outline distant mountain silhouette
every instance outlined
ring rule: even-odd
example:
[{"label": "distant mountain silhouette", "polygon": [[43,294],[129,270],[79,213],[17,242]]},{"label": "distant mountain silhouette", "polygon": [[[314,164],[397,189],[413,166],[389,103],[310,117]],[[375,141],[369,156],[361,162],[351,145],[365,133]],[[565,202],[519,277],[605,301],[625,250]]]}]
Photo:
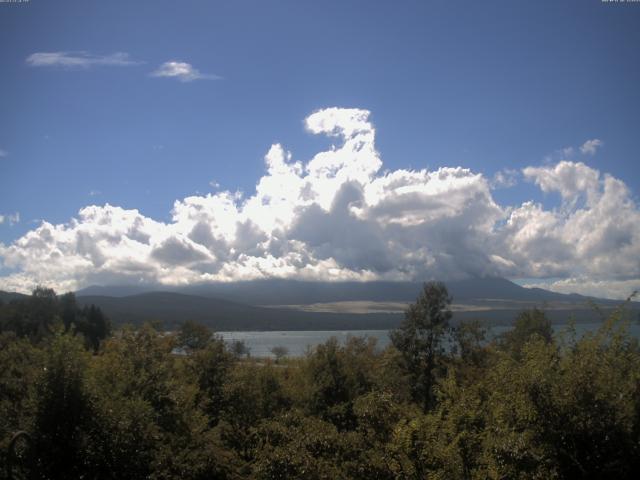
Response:
[{"label": "distant mountain silhouette", "polygon": [[20,294],[22,293],[0,291],[0,300],[4,303],[8,303],[13,300],[19,300],[28,297],[28,295]]},{"label": "distant mountain silhouette", "polygon": [[398,314],[372,314],[364,315],[335,313],[335,314],[303,312],[289,309],[264,308],[213,298],[169,292],[152,292],[123,297],[93,296],[78,295],[78,302],[82,305],[96,304],[117,324],[129,323],[138,324],[148,321],[160,321],[165,329],[174,328],[186,320],[190,320],[205,324],[218,331],[233,330],[298,330],[385,329],[395,327],[402,316]]},{"label": "distant mountain silhouette", "polygon": [[[358,300],[375,301],[414,302],[424,282],[313,282],[290,280],[273,279],[239,282],[199,284],[183,287],[170,288],[154,286],[118,286],[106,287],[94,286],[78,291],[77,295],[127,296],[157,290],[162,290],[206,297],[223,299],[251,305],[279,305],[306,304]],[[476,300],[497,299],[506,301],[586,303],[590,297],[574,294],[567,295],[538,288],[526,288],[503,278],[488,277],[446,282],[447,287],[455,303],[468,303]],[[618,302],[596,299],[606,304]]]},{"label": "distant mountain silhouette", "polygon": [[[139,323],[158,319],[167,328],[172,328],[186,320],[194,320],[208,325],[216,330],[346,330],[395,328],[402,318],[402,313],[332,313],[303,311],[281,307],[285,305],[303,305],[355,301],[411,303],[415,301],[423,282],[309,282],[290,280],[260,280],[243,282],[204,284],[175,288],[170,291],[157,291],[157,286],[134,286],[90,287],[77,292],[78,300],[81,304],[97,304],[117,323]],[[521,310],[536,306],[544,308],[553,322],[564,323],[573,313],[579,321],[597,321],[601,315],[588,304],[594,300],[606,310],[622,302],[591,298],[575,294],[567,295],[536,288],[525,288],[503,278],[483,278],[446,282],[455,305],[463,307],[454,312],[454,321],[477,318],[493,324],[510,324]]]},{"label": "distant mountain silhouette", "polygon": [[[244,282],[204,284],[170,289],[165,286],[93,286],[76,292],[79,305],[98,305],[115,324],[140,324],[146,321],[160,321],[164,328],[171,329],[187,320],[203,323],[218,331],[233,330],[349,330],[386,329],[396,327],[403,317],[402,308],[415,300],[422,286],[422,282],[308,282],[289,280],[261,280]],[[535,306],[544,308],[551,320],[557,323],[565,322],[571,315],[575,315],[577,321],[597,321],[601,314],[590,306],[590,302],[597,302],[605,311],[622,302],[610,300],[592,299],[579,295],[567,295],[536,288],[525,288],[503,278],[485,278],[446,282],[454,304],[454,321],[473,319],[480,319],[489,324],[510,324],[521,310]],[[372,309],[364,313],[354,313],[341,309],[341,302],[394,302],[398,309],[396,313],[380,313]],[[286,307],[313,304],[337,304],[335,311],[303,311],[296,307]],[[5,302],[26,296],[16,293],[0,292],[0,299]],[[640,306],[634,302],[631,306],[636,317]]]}]

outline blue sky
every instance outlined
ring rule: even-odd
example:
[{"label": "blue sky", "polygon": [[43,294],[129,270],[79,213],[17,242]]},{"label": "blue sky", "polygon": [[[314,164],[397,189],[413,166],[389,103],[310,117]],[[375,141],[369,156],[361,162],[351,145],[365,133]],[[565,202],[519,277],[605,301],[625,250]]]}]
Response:
[{"label": "blue sky", "polygon": [[[170,222],[173,203],[190,195],[216,191],[209,182],[217,181],[219,190],[242,191],[251,196],[265,170],[263,157],[275,142],[292,152],[292,160],[307,161],[333,143],[329,137],[309,134],[303,120],[315,110],[336,106],[369,110],[376,134],[375,146],[387,171],[462,166],[491,179],[497,171],[552,164],[562,159],[585,163],[591,168],[624,181],[634,202],[639,190],[637,142],[640,129],[640,4],[606,4],[598,0],[533,2],[357,1],[181,1],[98,2],[33,0],[19,4],[0,4],[0,216],[19,215],[21,220],[0,223],[0,242],[8,245],[39,225],[40,218],[57,225],[67,222],[84,206],[109,204],[129,209],[160,222]],[[517,187],[492,189],[493,199],[504,208],[534,199],[550,209],[562,206],[558,189],[541,190],[533,181],[519,181]],[[40,52],[94,59],[95,64],[83,67],[29,65],[27,58]],[[168,61],[187,63],[205,77],[191,81],[150,75]],[[592,138],[603,142],[594,154],[581,155],[579,147]],[[127,65],[107,60],[119,52]]]}]

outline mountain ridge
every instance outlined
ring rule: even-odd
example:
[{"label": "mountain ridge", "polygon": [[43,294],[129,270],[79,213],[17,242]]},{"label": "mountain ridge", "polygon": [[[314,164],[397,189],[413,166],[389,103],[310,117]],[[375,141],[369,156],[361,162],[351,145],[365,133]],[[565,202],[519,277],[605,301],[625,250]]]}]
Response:
[{"label": "mountain ridge", "polygon": [[[278,279],[236,282],[197,284],[188,286],[172,287],[153,285],[143,286],[139,285],[91,286],[77,291],[76,296],[101,295],[120,297],[156,291],[166,291],[227,300],[252,305],[272,305],[305,304],[358,300],[414,302],[424,282],[318,282]],[[620,301],[585,296],[577,294],[563,294],[539,288],[525,288],[507,279],[496,277],[487,277],[445,282],[454,302],[482,299],[498,299],[539,302],[550,301],[580,302],[595,301],[606,304],[614,304]]]},{"label": "mountain ridge", "polygon": [[[186,320],[198,321],[218,331],[237,330],[366,330],[395,328],[403,318],[403,306],[415,301],[423,282],[307,282],[288,280],[261,281],[195,285],[174,288],[152,285],[89,287],[75,292],[80,305],[97,305],[117,324],[139,324],[149,321],[159,321],[167,329],[175,328]],[[623,302],[576,295],[567,295],[536,288],[525,288],[506,279],[486,278],[446,282],[453,299],[453,321],[479,319],[488,324],[511,324],[521,310],[537,307],[543,308],[554,323],[564,323],[572,314],[580,321],[598,321],[600,315],[590,304],[597,303],[606,311]],[[343,307],[355,301],[374,305],[357,312]],[[396,311],[382,310],[376,307],[385,302],[395,305]],[[0,298],[24,298],[22,294],[0,292]],[[630,308],[635,312],[640,310],[640,304],[633,303]]]}]

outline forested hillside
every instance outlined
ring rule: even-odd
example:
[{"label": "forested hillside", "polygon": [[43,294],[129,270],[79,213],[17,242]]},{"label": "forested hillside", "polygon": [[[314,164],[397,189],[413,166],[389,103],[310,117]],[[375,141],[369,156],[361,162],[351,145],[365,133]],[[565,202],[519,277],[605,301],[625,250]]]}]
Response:
[{"label": "forested hillside", "polygon": [[[259,330],[361,330],[396,328],[402,318],[402,310],[414,299],[422,284],[415,282],[319,282],[272,279],[240,282],[196,284],[182,287],[171,287],[155,285],[133,286],[90,287],[76,292],[79,305],[98,305],[111,319],[114,325],[129,323],[140,325],[148,321],[161,321],[166,329],[176,329],[184,320],[194,320],[218,331]],[[516,315],[523,309],[544,306],[546,314],[553,323],[564,323],[572,314],[580,323],[598,321],[600,315],[590,306],[595,301],[602,309],[613,309],[622,302],[563,294],[537,288],[525,288],[505,279],[488,277],[447,282],[447,288],[454,300],[452,307],[454,323],[479,319],[488,325],[511,325]],[[340,302],[362,302],[357,312],[351,311]],[[640,304],[631,301],[627,307],[640,315]],[[383,311],[377,310],[381,302]],[[394,303],[390,309],[388,303]]]},{"label": "forested hillside", "polygon": [[[625,332],[629,321],[623,306],[606,317],[597,331],[577,339],[571,328],[556,337],[543,310],[521,311],[511,332],[489,342],[479,322],[451,326],[450,298],[444,284],[426,283],[406,313],[403,323],[391,335],[392,345],[381,352],[369,338],[351,338],[344,346],[331,339],[302,358],[254,359],[237,355],[206,327],[187,321],[176,335],[168,335],[150,325],[113,330],[99,307],[79,306],[72,295],[56,296],[52,290],[37,289],[32,296],[0,305],[0,466],[0,479],[12,474],[39,479],[397,479],[416,478],[463,479],[634,478],[640,468],[640,345]],[[453,339],[453,349],[443,348]]]}]

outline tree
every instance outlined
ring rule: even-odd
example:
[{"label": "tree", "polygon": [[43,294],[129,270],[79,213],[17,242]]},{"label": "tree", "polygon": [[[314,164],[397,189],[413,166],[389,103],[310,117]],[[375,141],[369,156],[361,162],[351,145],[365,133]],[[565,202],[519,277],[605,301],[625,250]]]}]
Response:
[{"label": "tree", "polygon": [[514,357],[519,358],[524,345],[535,337],[539,337],[546,343],[550,343],[553,338],[553,331],[551,323],[544,311],[537,308],[532,308],[534,309],[522,311],[518,316],[515,321],[513,329],[504,333],[499,339],[499,343],[503,349],[510,352]]},{"label": "tree", "polygon": [[38,286],[33,290],[32,295],[26,299],[13,302],[4,329],[15,331],[18,336],[26,336],[35,341],[39,341],[51,335],[53,325],[59,318],[59,310],[58,299],[54,290]]},{"label": "tree", "polygon": [[108,319],[97,306],[92,305],[79,308],[75,295],[69,292],[58,297],[53,289],[37,287],[30,296],[25,299],[16,299],[0,310],[0,331],[10,330],[20,337],[28,337],[33,341],[37,342],[49,337],[54,333],[56,324],[63,324],[65,333],[72,330],[74,336],[80,333],[84,336],[88,346],[97,351],[101,342],[110,334],[110,323]]},{"label": "tree", "polygon": [[276,362],[277,362],[288,355],[289,351],[286,347],[282,346],[274,346],[270,351],[276,358]]},{"label": "tree", "polygon": [[224,385],[224,408],[217,429],[225,447],[232,449],[243,462],[251,462],[255,457],[255,451],[261,439],[256,435],[256,429],[262,421],[290,409],[291,403],[286,396],[281,383],[282,371],[270,365],[259,367],[249,363],[243,363],[234,368]]},{"label": "tree", "polygon": [[234,355],[238,358],[242,357],[242,356],[246,355],[247,359],[250,355],[250,348],[246,346],[246,343],[242,340],[234,340],[231,345],[231,350]]},{"label": "tree", "polygon": [[224,401],[224,394],[223,389],[228,380],[229,374],[236,360],[235,355],[227,350],[224,341],[220,338],[213,338],[205,348],[194,351],[192,356],[190,356],[187,363],[195,376],[199,390],[199,401],[204,411],[209,417],[211,425],[217,424]]},{"label": "tree", "polygon": [[333,425],[316,417],[303,415],[296,410],[283,415],[276,420],[261,422],[258,434],[264,441],[259,443],[255,464],[254,478],[267,480],[286,479],[320,479],[353,478],[344,474],[341,464],[344,458],[354,457],[352,449],[344,448],[349,436],[340,431]]},{"label": "tree", "polygon": [[484,374],[484,368],[490,357],[490,352],[488,346],[487,331],[480,320],[471,320],[473,321],[461,322],[452,329],[452,341],[453,339],[452,352],[454,355],[452,359],[456,366],[456,372],[458,376],[464,376],[468,377],[481,376]]},{"label": "tree", "polygon": [[61,315],[65,329],[66,333],[76,321],[77,316],[79,308],[78,307],[76,297],[73,292],[69,292],[59,296],[59,300]]},{"label": "tree", "polygon": [[[91,474],[84,477],[94,479],[139,478],[167,479],[172,478],[198,479],[211,478],[226,478],[219,471],[225,455],[208,426],[208,418],[199,407],[199,391],[194,370],[188,363],[192,357],[185,358],[173,356],[171,352],[175,345],[175,337],[156,332],[149,324],[136,331],[126,328],[106,343],[100,355],[91,359],[91,387],[94,410],[91,423],[90,438],[87,444],[87,464],[91,466]],[[194,357],[206,351],[195,352]]]},{"label": "tree", "polygon": [[375,340],[355,337],[350,337],[347,341],[345,346],[341,346],[335,337],[332,337],[323,344],[318,345],[312,353],[308,355],[306,364],[303,370],[307,384],[307,392],[303,399],[310,414],[319,416],[324,420],[331,422],[341,431],[352,430],[356,427],[356,417],[353,411],[353,404],[356,398],[371,391],[374,385],[373,374],[376,370],[373,359],[375,347]]},{"label": "tree", "polygon": [[[35,409],[35,404],[33,400],[37,382],[43,370],[44,364],[43,351],[27,339],[18,337],[12,332],[0,333],[0,465],[6,465],[7,459],[8,447],[14,433],[21,430],[26,430],[32,425]],[[0,479],[5,469],[0,467]]]},{"label": "tree", "polygon": [[76,312],[74,323],[75,327],[74,334],[81,333],[83,334],[87,342],[93,349],[94,353],[98,351],[101,341],[108,337],[110,333],[111,327],[109,319],[103,314],[100,308],[92,304],[91,306],[86,306],[80,311]]},{"label": "tree", "polygon": [[199,350],[205,348],[211,340],[213,335],[210,329],[204,325],[193,321],[188,320],[183,323],[180,329],[178,340],[179,345],[194,350]]},{"label": "tree", "polygon": [[423,288],[415,303],[410,305],[405,313],[405,318],[399,328],[391,332],[390,336],[393,344],[401,354],[405,368],[411,379],[412,392],[414,399],[422,405],[424,411],[429,410],[434,404],[434,396],[433,389],[436,371],[439,365],[439,360],[443,353],[443,341],[450,332],[449,320],[452,316],[450,305],[452,300],[445,285],[439,282],[429,282],[424,284]]},{"label": "tree", "polygon": [[68,335],[56,335],[47,353],[47,358],[41,377],[37,383],[37,391],[36,410],[34,418],[34,436],[33,455],[39,474],[36,478],[48,479],[55,478],[83,478],[83,447],[85,443],[85,432],[84,427],[91,414],[91,403],[86,390],[85,381],[87,365],[87,355],[80,343]]}]

